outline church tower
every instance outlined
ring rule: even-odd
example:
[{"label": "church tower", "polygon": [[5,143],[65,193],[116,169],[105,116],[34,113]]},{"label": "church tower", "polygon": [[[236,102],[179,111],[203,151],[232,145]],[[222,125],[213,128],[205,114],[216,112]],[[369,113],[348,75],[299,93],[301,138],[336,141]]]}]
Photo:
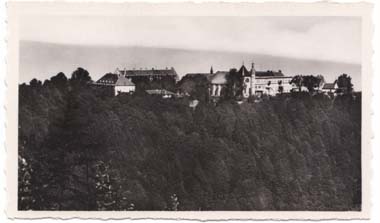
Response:
[{"label": "church tower", "polygon": [[239,71],[238,70],[239,75],[243,78],[243,90],[242,94],[244,98],[248,98],[250,96],[251,80],[251,72],[249,72],[243,64]]},{"label": "church tower", "polygon": [[213,67],[211,65],[210,74],[211,74],[215,73],[213,71]]},{"label": "church tower", "polygon": [[251,73],[251,82],[250,91],[250,95],[255,95],[256,83],[256,71],[254,66],[254,62],[252,62]]}]

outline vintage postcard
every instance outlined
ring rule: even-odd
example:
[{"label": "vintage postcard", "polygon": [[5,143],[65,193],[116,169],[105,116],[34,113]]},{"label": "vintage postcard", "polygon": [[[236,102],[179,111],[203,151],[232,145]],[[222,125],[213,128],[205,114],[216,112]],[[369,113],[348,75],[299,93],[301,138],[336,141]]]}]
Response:
[{"label": "vintage postcard", "polygon": [[364,3],[308,3],[129,3],[9,2],[8,9],[7,139],[7,215],[13,218],[101,218],[225,220],[230,219],[367,219],[370,215],[370,136],[371,65],[372,5]]}]

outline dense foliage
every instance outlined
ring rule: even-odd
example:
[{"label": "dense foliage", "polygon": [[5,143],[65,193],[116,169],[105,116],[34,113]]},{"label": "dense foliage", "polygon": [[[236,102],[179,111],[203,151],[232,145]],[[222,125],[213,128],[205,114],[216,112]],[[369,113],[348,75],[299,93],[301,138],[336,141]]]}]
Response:
[{"label": "dense foliage", "polygon": [[310,94],[314,93],[315,91],[320,89],[323,85],[325,81],[323,76],[321,75],[315,75],[317,76],[311,75],[295,75],[289,83],[294,85],[298,88],[298,92],[301,92],[302,87],[305,87]]},{"label": "dense foliage", "polygon": [[338,93],[343,93],[348,94],[352,93],[353,89],[353,84],[351,82],[351,77],[346,74],[341,74],[336,81],[337,84],[339,89],[338,88]]},{"label": "dense foliage", "polygon": [[185,75],[177,84],[177,89],[180,93],[184,94],[188,94],[191,98],[192,99],[196,99],[202,101],[207,101],[209,100],[210,90],[209,82],[206,76],[202,74],[196,74],[194,75]]},{"label": "dense foliage", "polygon": [[246,103],[239,105],[232,101],[226,101],[215,104],[201,102],[195,109],[189,108],[187,99],[163,99],[146,95],[120,95],[116,97],[105,96],[84,81],[92,79],[82,70],[77,70],[69,80],[61,73],[42,84],[35,81],[29,85],[19,85],[19,210],[50,210],[350,210],[360,210],[361,204],[361,97],[343,96],[331,99],[318,95],[313,97],[308,94],[283,95],[256,103]]},{"label": "dense foliage", "polygon": [[229,73],[226,76],[226,86],[224,90],[223,94],[221,94],[224,99],[236,99],[242,96],[243,91],[244,87],[244,83],[242,73],[238,72],[237,69],[233,68],[234,69],[230,69]]},{"label": "dense foliage", "polygon": [[171,76],[160,76],[153,78],[152,78],[148,76],[137,76],[131,78],[133,83],[136,85],[136,92],[139,94],[143,93],[148,89],[165,89],[170,91],[174,91],[175,89],[175,85],[176,81],[175,77]]}]

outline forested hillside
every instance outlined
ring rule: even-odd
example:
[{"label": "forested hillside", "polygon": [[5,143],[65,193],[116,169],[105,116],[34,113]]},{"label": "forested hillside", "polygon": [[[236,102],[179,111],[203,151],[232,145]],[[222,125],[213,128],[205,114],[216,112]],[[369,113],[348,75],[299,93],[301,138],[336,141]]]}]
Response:
[{"label": "forested hillside", "polygon": [[122,95],[110,98],[85,83],[91,79],[85,70],[77,70],[69,80],[61,73],[42,84],[35,80],[29,85],[19,85],[19,210],[50,210],[316,210],[361,210],[361,97],[342,96],[331,100],[321,95],[314,96],[295,94],[291,96],[279,96],[257,103],[244,103],[239,105],[230,100],[214,104],[202,101],[195,109],[189,108],[187,99],[163,99],[146,95]]}]

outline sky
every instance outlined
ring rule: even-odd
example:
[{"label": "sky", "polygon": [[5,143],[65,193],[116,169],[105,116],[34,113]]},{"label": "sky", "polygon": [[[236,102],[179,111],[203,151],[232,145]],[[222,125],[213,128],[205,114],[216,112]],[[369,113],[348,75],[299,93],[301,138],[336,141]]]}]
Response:
[{"label": "sky", "polygon": [[[182,17],[174,16],[170,17],[128,16],[48,16],[24,16],[20,19],[19,32],[21,42],[27,42],[40,43],[30,48],[30,44],[24,44],[20,51],[20,70],[25,72],[32,71],[20,79],[25,81],[33,75],[46,78],[60,71],[70,72],[74,68],[69,65],[94,67],[93,72],[96,77],[103,74],[107,70],[112,72],[110,65],[130,68],[138,66],[142,67],[151,66],[160,68],[166,66],[178,68],[181,74],[193,72],[205,72],[211,65],[225,69],[229,66],[238,66],[245,60],[247,65],[253,60],[260,59],[260,55],[307,61],[312,67],[311,61],[322,61],[360,66],[361,60],[361,21],[359,17],[265,17],[261,16],[253,17],[234,16],[228,17]],[[265,60],[264,69],[282,69],[278,65],[282,61],[272,64]],[[173,49],[178,51],[171,51],[165,50],[153,53],[146,48],[159,49]],[[296,70],[293,64],[290,76],[306,70]],[[178,52],[195,52],[191,56],[187,55],[181,60],[183,53]],[[41,67],[41,61],[36,60],[42,60],[49,69]],[[124,54],[119,52],[115,53],[115,49],[123,50]],[[145,58],[149,58],[149,64],[144,64]],[[208,62],[201,65],[194,64],[194,60],[200,63]],[[57,64],[55,72],[51,64]],[[134,54],[138,55],[139,61],[134,58]],[[40,74],[39,72],[50,72],[50,74]],[[84,56],[93,58],[91,62]],[[331,72],[338,72],[334,67]],[[209,56],[218,57],[214,60]],[[316,71],[315,66],[310,70]],[[322,71],[329,70],[321,67]],[[40,55],[43,51],[47,55]],[[116,65],[113,61],[120,61]],[[210,55],[206,52],[215,52]],[[323,66],[318,62],[318,66]]]},{"label": "sky", "polygon": [[28,16],[24,16],[20,24],[20,40],[68,44],[84,45],[141,46],[186,49],[230,51],[257,53],[305,59],[320,59],[339,62],[360,63],[361,55],[361,32],[360,19],[356,17],[148,17],[144,16],[138,17],[109,17],[73,16],[69,17],[61,16]]}]

